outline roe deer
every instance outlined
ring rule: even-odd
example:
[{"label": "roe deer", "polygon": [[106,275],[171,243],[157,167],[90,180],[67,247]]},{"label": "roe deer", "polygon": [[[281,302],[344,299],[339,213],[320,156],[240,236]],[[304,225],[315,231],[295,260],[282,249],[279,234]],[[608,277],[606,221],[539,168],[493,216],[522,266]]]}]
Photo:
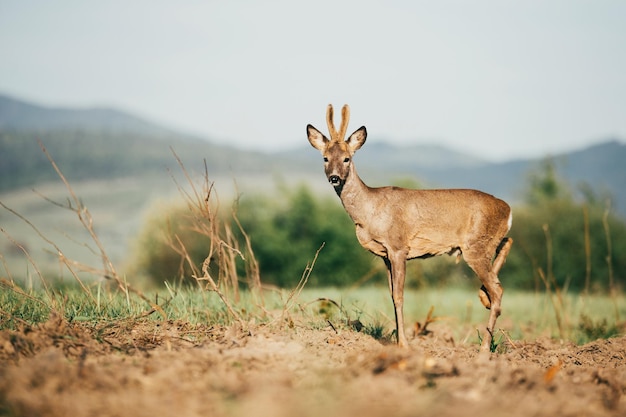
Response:
[{"label": "roe deer", "polygon": [[390,186],[377,188],[368,187],[359,177],[352,159],[354,154],[366,141],[366,128],[362,126],[344,140],[349,120],[349,107],[345,104],[342,110],[342,121],[338,132],[334,126],[332,105],[328,105],[327,122],[330,135],[330,140],[312,125],[307,125],[308,141],[323,154],[326,176],[340,198],[345,209],[355,224],[357,239],[364,248],[383,258],[388,272],[388,282],[395,310],[397,343],[401,346],[408,346],[404,328],[403,307],[403,295],[407,260],[447,254],[457,256],[457,263],[462,255],[466,262],[482,281],[479,297],[484,306],[491,310],[480,350],[489,350],[492,344],[494,327],[501,310],[502,288],[497,275],[504,262],[512,244],[512,239],[505,237],[511,226],[512,220],[511,209],[506,202],[480,191],[466,189],[416,190]]}]

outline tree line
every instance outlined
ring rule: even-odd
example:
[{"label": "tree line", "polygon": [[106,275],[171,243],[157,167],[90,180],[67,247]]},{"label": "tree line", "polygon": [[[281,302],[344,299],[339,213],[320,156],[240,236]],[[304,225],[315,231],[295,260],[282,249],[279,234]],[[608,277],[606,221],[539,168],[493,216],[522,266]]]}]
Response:
[{"label": "tree line", "polygon": [[[523,203],[513,207],[513,226],[509,235],[515,242],[500,276],[505,288],[540,289],[547,286],[592,291],[622,288],[626,279],[626,222],[611,211],[610,196],[597,194],[584,185],[580,186],[584,198],[576,199],[568,184],[559,177],[553,162],[547,159],[529,175]],[[352,222],[336,198],[319,198],[306,185],[291,189],[282,188],[278,195],[252,195],[240,198],[232,209],[226,210],[223,217],[227,224],[234,211],[241,227],[232,227],[243,249],[245,232],[250,239],[254,257],[258,261],[262,283],[285,287],[294,287],[322,245],[307,285],[346,286],[367,283],[386,283],[386,272],[382,262],[359,245]],[[198,235],[197,218],[186,216],[185,207],[174,207],[148,220],[140,238],[143,254],[135,265],[135,272],[147,275],[156,283],[188,279],[188,272],[180,258],[167,244],[175,236],[185,243],[193,261],[201,264],[206,255],[207,237]],[[456,265],[452,257],[433,258],[408,262],[407,286],[439,285],[474,279],[474,273],[463,263]]]},{"label": "tree line", "polygon": [[[110,179],[141,175],[162,174],[168,167],[177,166],[170,146],[171,142],[178,156],[184,160],[197,161],[197,155],[206,155],[206,162],[215,170],[228,171],[233,163],[239,162],[244,156],[239,156],[237,151],[217,147],[206,141],[181,138],[173,136],[169,138],[158,138],[137,133],[122,133],[114,131],[87,131],[79,129],[47,131],[22,131],[0,130],[0,192],[8,191],[31,186],[44,182],[58,180],[57,175],[38,143],[43,144],[58,166],[62,168],[64,175],[72,182],[91,179]],[[196,168],[203,169],[202,160]]]}]

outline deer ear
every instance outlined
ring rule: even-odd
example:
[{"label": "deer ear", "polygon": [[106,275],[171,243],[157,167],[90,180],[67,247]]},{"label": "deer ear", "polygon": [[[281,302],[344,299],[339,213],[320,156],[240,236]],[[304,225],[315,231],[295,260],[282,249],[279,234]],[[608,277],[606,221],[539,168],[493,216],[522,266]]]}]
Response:
[{"label": "deer ear", "polygon": [[312,146],[317,149],[322,153],[326,146],[329,141],[325,136],[314,127],[310,123],[307,126],[307,133],[308,139]]},{"label": "deer ear", "polygon": [[346,141],[352,152],[354,152],[362,147],[366,140],[367,132],[365,126],[362,126],[353,133],[350,136]]}]

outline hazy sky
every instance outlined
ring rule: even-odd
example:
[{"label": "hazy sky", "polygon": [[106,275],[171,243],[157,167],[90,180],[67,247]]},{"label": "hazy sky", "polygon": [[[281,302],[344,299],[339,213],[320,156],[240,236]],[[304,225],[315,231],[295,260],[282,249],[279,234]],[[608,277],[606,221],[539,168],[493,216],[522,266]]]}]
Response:
[{"label": "hazy sky", "polygon": [[242,147],[269,150],[306,144],[305,125],[310,122],[325,131],[325,105],[350,103],[353,116],[349,131],[366,124],[370,141],[383,140],[405,143],[437,143],[493,160],[542,155],[580,147],[611,137],[626,139],[626,1],[583,0],[403,1],[160,1],[0,1],[0,92],[51,106],[114,106],[172,127]]}]

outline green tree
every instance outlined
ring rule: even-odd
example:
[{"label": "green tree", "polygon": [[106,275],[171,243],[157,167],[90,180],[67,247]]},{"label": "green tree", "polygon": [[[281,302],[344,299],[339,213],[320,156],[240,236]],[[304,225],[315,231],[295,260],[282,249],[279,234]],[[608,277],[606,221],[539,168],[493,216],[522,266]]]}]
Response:
[{"label": "green tree", "polygon": [[238,210],[240,220],[244,229],[250,237],[255,255],[259,263],[263,282],[285,287],[294,286],[300,279],[308,263],[311,262],[317,250],[324,244],[309,280],[310,285],[344,285],[357,281],[372,270],[373,256],[361,248],[356,239],[352,222],[341,206],[334,200],[316,198],[307,186],[300,186],[291,191],[284,189],[281,195],[272,197],[254,196],[241,199]]},{"label": "green tree", "polygon": [[531,171],[528,178],[528,185],[526,193],[526,203],[530,205],[535,205],[558,200],[571,200],[571,195],[565,182],[558,176],[555,160],[550,157],[543,160],[539,163],[539,167],[535,170]]},{"label": "green tree", "polygon": [[[583,200],[576,201],[566,184],[559,179],[552,163],[546,163],[530,175],[525,204],[513,208],[513,227],[510,234],[515,243],[500,277],[506,288],[544,289],[544,278],[552,285],[574,289],[607,289],[611,279],[616,286],[624,286],[626,267],[626,223],[606,209],[606,199],[597,197],[593,190],[587,189]],[[318,198],[306,185],[291,189],[283,188],[279,193],[271,195],[243,195],[236,206],[237,217],[250,240],[263,283],[292,288],[298,283],[306,267],[313,259],[317,250],[324,244],[307,285],[330,285],[343,286],[363,282],[386,284],[386,272],[382,261],[361,247],[356,238],[354,225],[337,198]],[[139,241],[142,255],[138,257],[139,269],[158,282],[189,277],[191,273],[172,245],[174,237],[180,240],[195,263],[200,266],[206,255],[210,242],[208,237],[197,233],[197,222],[184,207],[160,211],[148,221]],[[455,265],[454,260],[446,256],[432,259],[411,261],[407,266],[407,286],[446,285],[461,275],[474,279],[474,273],[463,265]],[[245,247],[243,235],[233,227],[240,249]],[[239,276],[245,276],[245,267],[242,263]],[[223,218],[222,223],[231,224]]]},{"label": "green tree", "polygon": [[585,289],[589,286],[596,289],[606,289],[609,283],[609,276],[613,274],[616,284],[623,285],[626,265],[626,226],[623,220],[611,213],[605,205],[606,199],[599,200],[589,188],[584,189],[582,202],[575,200],[566,183],[559,178],[553,160],[547,159],[529,178],[525,204],[514,209],[514,220],[511,234],[515,243],[501,278],[505,285],[531,289],[543,288],[547,279],[551,284],[578,290]]}]

